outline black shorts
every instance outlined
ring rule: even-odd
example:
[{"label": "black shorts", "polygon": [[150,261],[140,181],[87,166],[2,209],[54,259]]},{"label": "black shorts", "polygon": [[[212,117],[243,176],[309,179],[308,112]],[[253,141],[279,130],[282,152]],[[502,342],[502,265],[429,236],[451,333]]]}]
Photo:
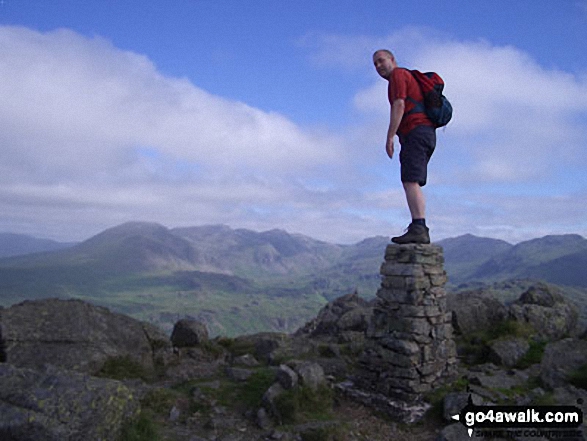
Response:
[{"label": "black shorts", "polygon": [[427,165],[434,151],[436,143],[436,137],[435,128],[428,126],[418,126],[406,135],[400,137],[401,150],[399,155],[401,167],[401,182],[417,182],[421,186],[425,186],[427,179]]}]

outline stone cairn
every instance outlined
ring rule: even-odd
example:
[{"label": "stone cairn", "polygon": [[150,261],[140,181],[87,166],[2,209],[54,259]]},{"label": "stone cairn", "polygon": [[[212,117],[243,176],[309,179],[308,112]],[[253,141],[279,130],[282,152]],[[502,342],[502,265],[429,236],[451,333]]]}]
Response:
[{"label": "stone cairn", "polygon": [[382,283],[377,293],[378,297],[367,333],[366,347],[360,358],[360,372],[355,386],[387,398],[388,406],[397,408],[387,412],[406,420],[415,420],[414,412],[407,410],[422,403],[422,395],[451,380],[456,377],[456,349],[452,335],[451,315],[447,313],[445,285],[447,279],[443,264],[443,248],[433,245],[392,245],[387,245],[384,262],[381,267]]}]

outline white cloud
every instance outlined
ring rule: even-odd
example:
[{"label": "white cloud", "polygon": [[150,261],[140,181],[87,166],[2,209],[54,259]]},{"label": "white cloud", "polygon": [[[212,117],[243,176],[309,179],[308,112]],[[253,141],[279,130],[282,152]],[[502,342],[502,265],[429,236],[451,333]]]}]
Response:
[{"label": "white cloud", "polygon": [[[332,168],[348,168],[344,144],[338,136],[299,127],[283,115],[265,112],[242,103],[215,96],[197,87],[185,79],[165,77],[145,56],[118,49],[101,37],[87,38],[65,29],[44,33],[17,27],[0,27],[0,124],[3,128],[0,138],[0,210],[5,214],[0,222],[0,230],[28,231],[34,223],[52,225],[49,236],[63,239],[72,231],[67,225],[73,222],[85,223],[86,228],[80,231],[85,237],[111,225],[128,220],[141,219],[162,222],[168,225],[231,222],[237,226],[254,220],[270,226],[277,213],[301,207],[320,216],[339,203],[305,182],[323,176],[332,188]],[[272,214],[266,219],[260,219],[253,214],[263,212]],[[299,221],[295,230],[304,229]]]},{"label": "white cloud", "polygon": [[324,162],[335,160],[335,138],[303,131],[282,115],[264,112],[241,103],[214,96],[182,79],[163,77],[146,57],[117,49],[102,38],[87,39],[66,29],[43,34],[22,28],[2,27],[0,31],[1,53],[0,71],[2,108],[0,118],[9,129],[2,138],[9,150],[4,153],[10,158],[25,159],[29,167],[34,164],[48,173],[79,170],[85,167],[84,174],[92,173],[95,166],[104,171],[127,166],[136,159],[133,149],[145,146],[178,160],[193,162],[209,168],[253,167],[258,170],[306,169]]},{"label": "white cloud", "polygon": [[[397,48],[396,54],[403,64],[440,72],[447,82],[447,94],[455,106],[455,120],[439,137],[439,144],[430,169],[430,186],[426,188],[436,238],[473,232],[513,239],[533,233],[568,231],[575,224],[587,232],[572,198],[560,189],[558,197],[542,198],[532,186],[530,199],[499,190],[489,196],[484,184],[548,185],[562,168],[584,166],[585,124],[576,118],[587,113],[587,79],[544,68],[513,47],[495,47],[486,42],[457,42],[412,27],[385,38],[325,36],[307,36],[304,44],[313,51],[312,61],[324,69],[343,59],[345,69],[361,70],[374,81],[371,87],[357,91],[354,102],[360,116],[355,126],[336,133],[318,132],[298,126],[282,114],[270,113],[206,92],[185,79],[166,77],[144,56],[118,49],[100,37],[88,39],[68,30],[41,33],[23,28],[0,27],[0,183],[0,229],[64,239],[83,239],[103,229],[130,220],[156,221],[168,226],[220,223],[259,230],[278,227],[332,241],[349,242],[377,234],[398,234],[408,218],[396,158],[390,163],[383,150],[389,109],[386,99],[386,83],[378,78],[371,64],[371,52],[382,47]],[[523,233],[525,201],[537,226]],[[567,209],[576,224],[558,222],[553,217]]]}]

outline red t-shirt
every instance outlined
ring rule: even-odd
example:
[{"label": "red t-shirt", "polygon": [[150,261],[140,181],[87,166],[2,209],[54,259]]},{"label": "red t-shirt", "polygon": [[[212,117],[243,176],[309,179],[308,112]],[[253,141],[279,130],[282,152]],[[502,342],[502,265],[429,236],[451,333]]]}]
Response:
[{"label": "red t-shirt", "polygon": [[425,113],[419,112],[408,114],[415,106],[413,102],[405,98],[409,97],[415,101],[422,102],[423,98],[421,90],[417,82],[409,71],[403,68],[395,68],[392,72],[389,83],[388,90],[388,96],[390,104],[397,99],[403,99],[405,102],[405,107],[404,114],[398,129],[398,134],[405,136],[416,127],[420,125],[434,126]]}]

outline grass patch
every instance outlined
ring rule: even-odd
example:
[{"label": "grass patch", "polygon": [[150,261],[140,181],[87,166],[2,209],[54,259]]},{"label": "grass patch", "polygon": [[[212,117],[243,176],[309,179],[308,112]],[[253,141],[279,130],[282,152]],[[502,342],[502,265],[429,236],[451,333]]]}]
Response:
[{"label": "grass patch", "polygon": [[[206,413],[211,409],[207,400],[212,400],[223,406],[233,409],[239,407],[246,409],[256,409],[262,406],[262,397],[267,390],[275,381],[275,373],[269,368],[263,367],[256,369],[246,382],[237,382],[231,381],[225,378],[218,381],[217,387],[213,387],[209,385],[212,380],[208,379],[204,382],[200,381],[189,381],[175,385],[172,389],[176,397],[180,396],[190,400],[190,411],[194,412],[198,411]],[[193,399],[193,393],[195,388],[199,388],[206,399],[202,401]]]},{"label": "grass patch", "polygon": [[547,342],[545,341],[540,341],[532,340],[528,343],[530,345],[528,350],[520,360],[517,364],[516,367],[520,369],[525,369],[529,367],[534,364],[540,363],[542,359]]},{"label": "grass patch", "polygon": [[248,339],[244,338],[239,338],[237,339],[225,337],[221,337],[217,339],[217,343],[222,347],[229,351],[234,357],[250,354],[254,355],[256,351],[254,342]]},{"label": "grass patch", "polygon": [[175,404],[178,398],[185,396],[177,391],[171,389],[159,388],[158,389],[154,389],[148,392],[141,401],[141,405],[143,409],[147,409],[160,416],[167,416],[172,408]]},{"label": "grass patch", "polygon": [[568,377],[569,382],[575,387],[587,390],[587,363],[578,368],[573,371]]},{"label": "grass patch", "polygon": [[424,400],[431,404],[431,408],[426,412],[426,419],[438,422],[443,422],[444,402],[445,396],[453,392],[462,392],[466,391],[469,384],[468,380],[464,378],[459,379],[452,382],[452,383],[441,386],[424,395]]},{"label": "grass patch", "polygon": [[200,343],[199,345],[205,353],[210,355],[216,358],[218,358],[224,353],[225,349],[223,346],[212,340],[208,340]]},{"label": "grass patch", "polygon": [[262,403],[262,398],[267,389],[275,382],[275,374],[270,368],[261,368],[256,371],[243,385],[237,388],[237,400],[249,408],[259,408]]},{"label": "grass patch", "polygon": [[489,341],[507,337],[511,337],[528,338],[536,333],[534,329],[531,325],[512,319],[511,319],[500,322],[487,331],[486,332],[486,339]]},{"label": "grass patch", "polygon": [[138,417],[124,426],[119,441],[162,441],[159,432],[160,420],[167,418],[171,408],[175,405],[178,397],[177,393],[171,390],[162,388],[160,389],[154,389],[148,392],[141,400],[141,412]]},{"label": "grass patch", "polygon": [[140,415],[133,421],[125,425],[119,438],[119,441],[160,441],[160,437],[157,425],[154,421],[151,412],[142,411]]},{"label": "grass patch", "polygon": [[[489,361],[490,347],[490,342],[500,339],[511,337],[529,339],[535,334],[534,328],[528,324],[511,319],[500,322],[488,330],[473,333],[467,336],[461,336],[457,341],[457,346],[459,355],[463,356],[465,363],[469,365],[483,364]],[[531,361],[537,357],[541,357],[541,351],[544,351],[536,343],[533,347],[530,341],[532,351],[525,362],[532,364]]]},{"label": "grass patch", "polygon": [[282,424],[293,424],[311,421],[325,421],[331,419],[334,399],[334,393],[328,386],[321,386],[315,390],[305,386],[294,388],[286,391],[276,399],[275,406],[281,418]]},{"label": "grass patch", "polygon": [[96,376],[118,380],[135,379],[140,379],[144,381],[149,381],[153,379],[153,373],[151,373],[135,360],[128,356],[120,356],[116,357],[112,357],[108,358]]},{"label": "grass patch", "polygon": [[308,428],[300,434],[302,441],[341,441],[347,439],[344,427],[337,425],[330,424],[328,425],[312,427]]}]

